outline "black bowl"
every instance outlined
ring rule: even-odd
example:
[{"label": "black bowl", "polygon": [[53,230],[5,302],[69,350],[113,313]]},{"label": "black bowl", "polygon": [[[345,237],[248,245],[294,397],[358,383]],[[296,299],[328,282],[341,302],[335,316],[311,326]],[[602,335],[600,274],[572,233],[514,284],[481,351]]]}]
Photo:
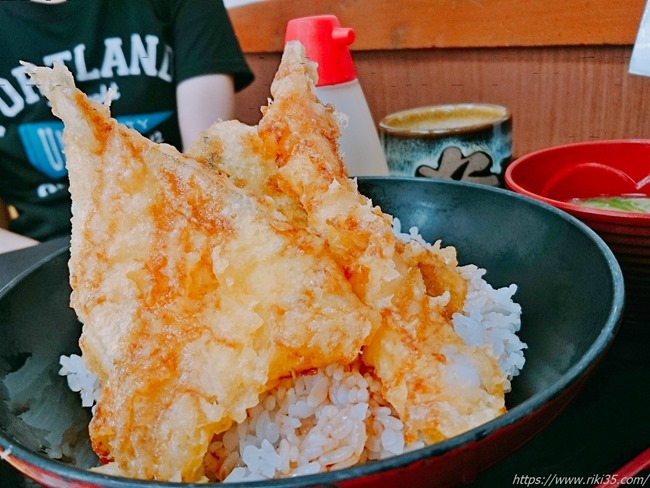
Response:
[{"label": "black bowl", "polygon": [[[622,316],[624,293],[621,270],[609,248],[592,230],[571,216],[548,205],[508,191],[475,184],[416,178],[361,178],[358,187],[386,212],[399,217],[405,230],[416,225],[425,239],[457,247],[460,264],[473,263],[488,270],[485,279],[497,288],[515,283],[519,288],[514,298],[523,308],[521,337],[528,345],[524,370],[513,382],[513,390],[507,397],[508,413],[451,440],[385,460],[330,473],[266,482],[248,482],[245,486],[285,487],[308,486],[432,486],[450,486],[462,483],[514,451],[549,424],[571,400],[612,343]],[[179,486],[173,483],[134,481],[100,475],[84,470],[97,462],[88,445],[86,428],[89,417],[76,395],[68,390],[65,379],[57,375],[59,355],[77,352],[80,325],[69,306],[68,251],[64,246],[0,290],[0,452],[15,468],[46,486],[139,487]],[[63,438],[72,448],[60,454]]]}]

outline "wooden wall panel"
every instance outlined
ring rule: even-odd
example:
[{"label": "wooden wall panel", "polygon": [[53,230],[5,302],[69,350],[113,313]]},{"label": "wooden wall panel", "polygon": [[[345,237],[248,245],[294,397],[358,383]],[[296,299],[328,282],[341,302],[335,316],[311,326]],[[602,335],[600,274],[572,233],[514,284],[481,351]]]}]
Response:
[{"label": "wooden wall panel", "polygon": [[444,47],[482,47],[568,45],[622,45],[634,42],[646,0],[335,0],[265,0],[230,9],[230,15],[244,51],[251,53],[282,51],[286,23],[292,18],[324,14],[335,14],[344,26],[354,28],[357,35],[352,50],[372,50]]},{"label": "wooden wall panel", "polygon": [[[650,78],[627,74],[631,46],[565,46],[561,47],[473,48],[367,51],[354,53],[355,65],[375,121],[390,112],[427,104],[474,101],[498,103],[508,106],[513,114],[514,152],[516,156],[547,146],[586,140],[620,138],[650,138]],[[253,85],[237,95],[238,118],[247,123],[256,124],[260,116],[259,107],[266,103],[271,81],[279,62],[279,53],[248,53],[247,57],[257,76]]]}]

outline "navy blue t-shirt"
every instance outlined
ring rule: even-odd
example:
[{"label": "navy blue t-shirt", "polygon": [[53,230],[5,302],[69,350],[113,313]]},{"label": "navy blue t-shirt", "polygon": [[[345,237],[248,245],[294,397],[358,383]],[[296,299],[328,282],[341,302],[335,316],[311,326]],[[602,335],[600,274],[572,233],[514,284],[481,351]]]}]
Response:
[{"label": "navy blue t-shirt", "polygon": [[62,141],[63,124],[52,115],[48,102],[33,85],[19,61],[25,61],[38,65],[50,65],[61,61],[72,71],[78,87],[89,96],[104,100],[108,92],[112,92],[111,113],[115,118],[155,141],[168,143],[182,148],[176,110],[176,85],[186,79],[204,74],[225,73],[234,75],[236,90],[242,89],[252,81],[253,76],[244,58],[221,0],[69,0],[59,4],[45,4],[27,1],[0,2],[0,141],[0,198],[17,209],[19,217],[9,222],[10,230],[42,241],[70,233],[70,200]]}]

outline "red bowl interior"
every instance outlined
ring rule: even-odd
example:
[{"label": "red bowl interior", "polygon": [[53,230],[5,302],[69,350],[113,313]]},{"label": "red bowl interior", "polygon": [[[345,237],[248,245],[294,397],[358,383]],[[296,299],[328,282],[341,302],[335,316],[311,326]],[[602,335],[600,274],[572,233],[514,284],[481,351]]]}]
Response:
[{"label": "red bowl interior", "polygon": [[623,224],[631,234],[637,234],[636,227],[641,226],[641,232],[647,235],[650,224],[650,214],[614,211],[592,208],[570,203],[572,198],[588,198],[619,195],[633,193],[650,196],[650,139],[628,139],[577,143],[547,148],[522,156],[509,165],[505,174],[505,180],[507,187],[519,193],[545,202],[562,209],[584,220]]}]

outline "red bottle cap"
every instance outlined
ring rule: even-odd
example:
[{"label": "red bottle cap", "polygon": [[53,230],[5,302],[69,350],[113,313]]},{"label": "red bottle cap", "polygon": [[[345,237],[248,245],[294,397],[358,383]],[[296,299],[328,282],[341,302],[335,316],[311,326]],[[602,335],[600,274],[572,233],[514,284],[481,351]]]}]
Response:
[{"label": "red bottle cap", "polygon": [[320,15],[293,19],[288,22],[285,34],[285,43],[296,40],[301,42],[305,48],[307,57],[318,64],[317,71],[319,79],[317,86],[331,85],[350,81],[356,78],[356,73],[351,54],[348,47],[355,40],[355,34],[353,28],[346,28],[341,26],[336,16],[332,15]]}]

